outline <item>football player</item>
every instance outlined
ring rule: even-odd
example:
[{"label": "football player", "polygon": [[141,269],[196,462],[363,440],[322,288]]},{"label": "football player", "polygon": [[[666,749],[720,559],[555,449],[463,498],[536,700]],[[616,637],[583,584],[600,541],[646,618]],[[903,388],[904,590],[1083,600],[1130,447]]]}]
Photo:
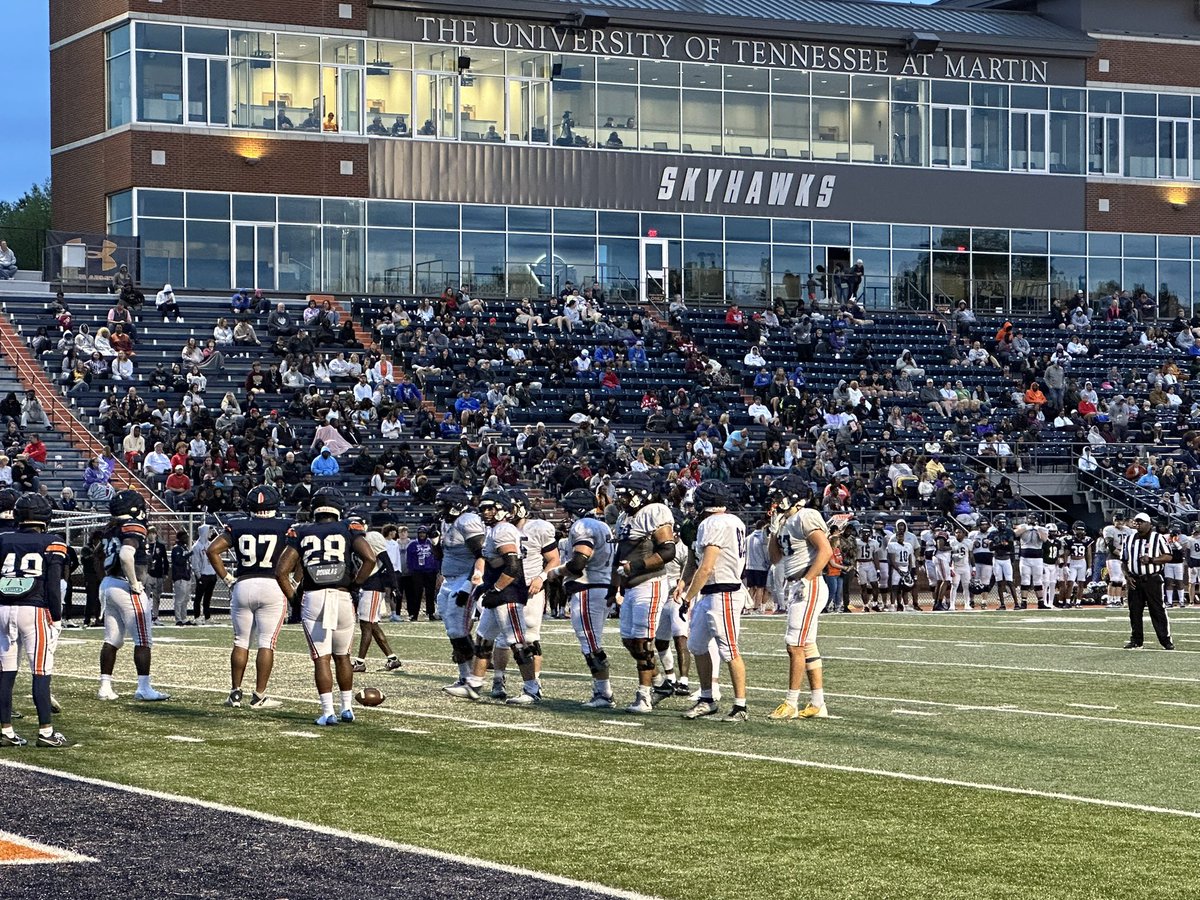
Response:
[{"label": "football player", "polygon": [[441,569],[442,583],[437,595],[436,606],[452,648],[452,658],[459,668],[459,680],[445,689],[464,685],[473,672],[474,647],[471,633],[475,607],[469,602],[474,589],[483,582],[483,549],[486,533],[482,519],[470,506],[470,495],[459,485],[448,485],[437,491],[436,500],[441,521],[439,543],[442,556]]},{"label": "football player", "polygon": [[1046,525],[1047,538],[1042,548],[1043,557],[1041,588],[1043,600],[1039,602],[1039,609],[1053,609],[1059,606],[1059,583],[1065,568],[1065,554],[1064,543],[1059,536],[1059,530],[1056,523],[1051,522]]},{"label": "football player", "polygon": [[504,634],[523,679],[523,693],[506,699],[507,705],[526,706],[540,703],[542,699],[540,685],[536,677],[534,648],[526,636],[523,609],[529,596],[521,555],[521,533],[512,522],[513,502],[506,492],[493,491],[483,494],[479,504],[480,517],[487,530],[483,550],[485,563],[482,583],[470,600],[473,605],[477,600],[482,609],[476,631],[473,670],[463,684],[445,687],[446,694],[463,699],[479,700],[484,675],[491,658],[496,638]]},{"label": "football player", "polygon": [[961,523],[955,523],[953,537],[949,540],[950,560],[950,589],[947,606],[948,611],[954,612],[958,592],[962,591],[964,612],[968,607],[971,573],[972,553],[974,545],[966,526]]},{"label": "football player", "polygon": [[[525,580],[529,587],[529,598],[522,608],[525,627],[525,636],[533,652],[535,671],[539,680],[542,664],[542,650],[540,642],[540,632],[546,608],[545,573],[559,565],[559,552],[554,525],[544,519],[531,517],[532,504],[524,492],[515,488],[507,491],[513,505],[514,524],[521,534],[521,553]],[[492,657],[493,673],[492,699],[507,700],[505,683],[507,666],[510,653],[506,634],[502,633],[496,639]]]},{"label": "football player", "polygon": [[353,672],[367,672],[366,655],[373,640],[385,656],[384,671],[395,671],[402,666],[380,624],[381,612],[385,596],[389,593],[394,582],[394,569],[387,551],[387,541],[380,531],[366,531],[366,539],[376,554],[376,567],[370,576],[363,584],[362,592],[357,603],[357,613],[360,629],[359,654],[351,660]]},{"label": "football player", "polygon": [[[730,505],[728,490],[723,482],[703,481],[693,492],[700,519],[694,546],[696,552],[690,557],[685,575],[689,582],[682,599],[683,610],[692,609],[688,644],[695,660],[701,695],[683,717],[690,720],[718,713],[718,705],[713,695],[714,670],[717,662],[710,653],[710,645],[715,639],[718,657],[728,665],[734,696],[732,708],[722,721],[737,724],[747,720],[745,663],[738,646],[741,611],[751,601],[742,581],[746,557],[746,533],[744,521],[727,511]],[[776,561],[779,549],[774,532],[769,547],[771,558]]]},{"label": "football player", "polygon": [[1171,553],[1171,562],[1166,564],[1163,571],[1165,584],[1164,591],[1164,606],[1171,607],[1176,604],[1183,607],[1185,598],[1184,587],[1185,563],[1185,549],[1183,545],[1181,536],[1182,528],[1178,522],[1174,521],[1170,524],[1167,540],[1168,547]]},{"label": "football player", "polygon": [[1198,603],[1197,592],[1200,588],[1200,521],[1193,523],[1191,535],[1182,540],[1186,549],[1187,563],[1188,592],[1185,598],[1184,605]]},{"label": "football player", "polygon": [[565,562],[545,573],[549,581],[561,580],[568,600],[570,620],[593,681],[593,696],[582,704],[586,707],[606,710],[613,707],[608,659],[602,643],[604,623],[608,613],[608,597],[611,575],[612,535],[608,525],[596,515],[596,496],[588,489],[575,489],[563,495],[559,503],[572,519],[566,540]]},{"label": "football player", "polygon": [[624,645],[636,663],[639,684],[635,700],[625,710],[630,713],[644,714],[652,711],[653,686],[656,667],[655,637],[662,605],[669,595],[665,568],[676,556],[676,541],[673,514],[660,498],[658,486],[647,473],[633,472],[617,483],[617,501],[620,511],[617,522],[617,542],[612,579],[612,592],[623,596],[620,611],[620,633]]},{"label": "football player", "polygon": [[[291,596],[297,582],[302,588],[301,611],[302,625],[314,665],[314,679],[321,705],[321,714],[315,722],[321,726],[336,726],[340,719],[334,712],[332,659],[336,671],[341,703],[340,722],[353,722],[353,673],[349,652],[354,633],[355,614],[354,603],[376,566],[376,553],[366,538],[362,522],[345,519],[345,503],[340,491],[325,486],[311,496],[312,523],[293,525],[288,532],[288,544],[283,551],[276,572],[277,583],[284,596]],[[353,556],[360,562],[353,575]]]},{"label": "football player", "polygon": [[874,530],[869,532],[860,528],[855,530],[856,557],[857,561],[856,573],[860,588],[863,612],[875,611],[880,598],[880,577],[876,561],[879,547],[879,543]]},{"label": "football player", "polygon": [[996,518],[994,527],[988,535],[987,542],[993,556],[993,572],[997,587],[1000,611],[1005,609],[1005,593],[1010,596],[1014,609],[1020,608],[1020,602],[1014,582],[1013,563],[1013,554],[1015,549],[1016,537],[1008,522],[1007,516],[999,514]]},{"label": "football player", "polygon": [[62,626],[62,588],[68,549],[60,535],[46,533],[53,512],[49,502],[38,494],[24,494],[15,502],[15,530],[0,534],[0,746],[24,746],[29,741],[17,735],[13,727],[13,693],[19,662],[19,651],[23,650],[30,666],[33,700],[40,720],[36,746],[60,749],[69,745],[67,739],[53,728],[54,703],[50,693],[56,645]]},{"label": "football player", "polygon": [[914,610],[921,610],[916,600],[914,566],[915,552],[906,521],[899,519],[887,548],[888,553],[892,598],[896,611],[901,612],[905,610],[905,596],[909,599]]},{"label": "football player", "polygon": [[[233,647],[231,653],[231,690],[225,701],[226,707],[241,708],[243,701],[242,684],[249,658],[249,649],[253,634],[257,637],[255,685],[249,707],[256,710],[278,708],[281,703],[267,696],[267,687],[272,669],[278,636],[288,612],[287,598],[280,592],[275,570],[287,541],[289,522],[277,516],[282,497],[271,485],[261,485],[251,490],[245,501],[249,517],[231,520],[205,551],[217,576],[230,587],[230,611],[233,628]],[[233,549],[238,570],[236,576],[228,571],[222,554]]]},{"label": "football player", "polygon": [[951,534],[939,524],[934,533],[934,572],[936,585],[934,595],[933,611],[945,611],[949,609],[949,600],[952,577],[952,559]]},{"label": "football player", "polygon": [[1043,572],[1043,547],[1050,537],[1045,526],[1038,522],[1035,514],[1029,514],[1024,522],[1017,525],[1013,531],[1018,543],[1019,553],[1020,609],[1027,609],[1030,592],[1037,598],[1037,606],[1040,610],[1053,607],[1046,604],[1043,592],[1042,576]]},{"label": "football player", "polygon": [[[689,676],[690,662],[690,653],[687,648],[689,629],[688,621],[682,605],[683,595],[687,587],[683,577],[689,556],[689,551],[681,536],[676,535],[675,556],[664,568],[669,591],[667,599],[661,610],[655,634],[655,646],[662,668],[661,673],[656,673],[653,689],[654,697],[660,699],[673,695],[688,696],[690,692]],[[752,533],[747,539],[747,559],[749,559],[749,545],[753,537]],[[747,591],[752,608],[754,603],[753,591]],[[764,572],[762,595],[766,595],[766,580]]]},{"label": "football player", "polygon": [[134,648],[133,654],[138,685],[133,698],[145,701],[161,701],[169,699],[169,695],[156,691],[151,685],[152,629],[151,612],[144,597],[144,589],[136,574],[138,564],[146,565],[144,543],[147,532],[145,524],[146,506],[144,500],[135,490],[124,490],[115,494],[109,501],[110,522],[104,531],[102,541],[104,556],[105,576],[100,586],[101,604],[104,611],[105,637],[100,656],[100,685],[97,696],[101,700],[109,701],[119,699],[112,686],[112,676],[118,651],[123,645],[127,635],[133,636]]},{"label": "football player", "polygon": [[[822,575],[833,553],[827,525],[819,509],[810,508],[811,490],[808,481],[796,476],[784,476],[774,482],[768,497],[772,536],[770,551],[772,561],[780,565],[787,584],[788,618],[785,640],[789,661],[789,677],[786,698],[769,716],[774,720],[828,717],[823,688],[823,666],[816,640],[820,614],[828,602],[828,590]],[[808,703],[802,710],[799,705],[800,690],[806,676],[811,693]]]},{"label": "football player", "polygon": [[986,610],[987,604],[986,596],[993,582],[994,554],[989,542],[989,536],[992,529],[990,523],[986,518],[981,517],[977,520],[974,530],[968,535],[973,543],[972,561],[974,565],[975,576],[970,583],[970,607]]},{"label": "football player", "polygon": [[1072,527],[1071,535],[1065,543],[1065,552],[1066,558],[1065,577],[1069,584],[1066,603],[1070,606],[1079,606],[1084,597],[1084,593],[1091,569],[1091,543],[1085,523],[1077,520]]},{"label": "football player", "polygon": [[1123,510],[1114,513],[1112,524],[1104,528],[1100,539],[1103,543],[1106,556],[1106,569],[1108,588],[1106,605],[1111,608],[1123,607],[1125,584],[1125,574],[1121,559],[1125,543],[1135,532],[1133,528],[1125,524],[1133,518]]}]

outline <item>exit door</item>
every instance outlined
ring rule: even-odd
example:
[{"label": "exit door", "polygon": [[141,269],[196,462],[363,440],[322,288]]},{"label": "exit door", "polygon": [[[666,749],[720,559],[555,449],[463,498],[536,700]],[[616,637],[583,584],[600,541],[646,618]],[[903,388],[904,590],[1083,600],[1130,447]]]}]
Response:
[{"label": "exit door", "polygon": [[849,274],[852,267],[850,248],[842,247],[828,247],[826,251],[826,281],[827,285],[826,296],[839,302],[842,298],[840,287],[844,290],[845,282],[842,275]]},{"label": "exit door", "polygon": [[639,259],[639,296],[640,302],[645,303],[652,299],[664,299],[667,293],[669,270],[669,241],[661,238],[641,238],[640,242]]}]

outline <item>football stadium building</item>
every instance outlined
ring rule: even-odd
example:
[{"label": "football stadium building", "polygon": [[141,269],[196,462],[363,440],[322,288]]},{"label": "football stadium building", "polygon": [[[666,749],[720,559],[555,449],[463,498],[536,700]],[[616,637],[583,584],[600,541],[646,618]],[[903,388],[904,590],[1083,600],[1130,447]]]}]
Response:
[{"label": "football stadium building", "polygon": [[811,276],[862,262],[867,307],[923,309],[964,299],[985,307],[1046,310],[1050,301],[1079,291],[1146,290],[1167,309],[1192,306],[1200,276],[1200,93],[1200,23],[1191,0],[947,0],[926,7],[856,0],[589,0],[579,3],[550,0],[261,0],[50,0],[55,228],[105,236],[140,247],[140,282],[195,290],[246,287],[297,293],[420,294],[462,283],[481,295],[530,296],[593,281],[630,299],[650,292],[726,301],[800,297]]}]

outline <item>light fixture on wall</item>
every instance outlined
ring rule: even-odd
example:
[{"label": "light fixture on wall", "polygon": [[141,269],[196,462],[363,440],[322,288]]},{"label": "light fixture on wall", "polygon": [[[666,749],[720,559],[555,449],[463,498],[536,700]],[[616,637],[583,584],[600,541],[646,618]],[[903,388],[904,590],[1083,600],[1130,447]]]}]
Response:
[{"label": "light fixture on wall", "polygon": [[1170,202],[1171,208],[1177,211],[1181,211],[1187,208],[1188,204],[1186,200],[1178,199]]},{"label": "light fixture on wall", "polygon": [[261,156],[256,156],[248,155],[243,157],[244,163],[248,166],[254,167],[259,165],[261,161]]},{"label": "light fixture on wall", "polygon": [[934,53],[940,48],[941,40],[937,34],[929,32],[913,32],[906,40],[905,48],[909,53],[922,54]]}]

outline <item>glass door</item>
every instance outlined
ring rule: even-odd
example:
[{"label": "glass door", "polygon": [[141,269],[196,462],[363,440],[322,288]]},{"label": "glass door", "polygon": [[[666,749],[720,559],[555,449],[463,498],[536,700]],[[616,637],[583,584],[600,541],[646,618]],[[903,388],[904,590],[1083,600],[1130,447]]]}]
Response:
[{"label": "glass door", "polygon": [[234,223],[233,281],[235,289],[244,288],[270,290],[276,290],[276,230],[274,225]]},{"label": "glass door", "polygon": [[198,56],[185,56],[186,123],[193,124],[226,126],[229,122],[229,73],[227,60]]},{"label": "glass door", "polygon": [[970,145],[969,136],[969,111],[968,107],[952,106],[932,106],[931,111],[931,165],[940,167],[965,168],[970,164],[968,149]]},{"label": "glass door", "polygon": [[1100,175],[1121,175],[1121,120],[1120,116],[1100,115],[1091,115],[1088,119],[1088,173]]},{"label": "glass door", "polygon": [[1048,172],[1047,136],[1048,128],[1048,114],[1040,112],[1014,111],[1010,117],[1011,151],[1010,168],[1015,171]]},{"label": "glass door", "polygon": [[414,132],[417,137],[431,138],[458,139],[458,75],[440,72],[436,73],[417,73],[414,83],[415,97]]},{"label": "glass door", "polygon": [[1158,178],[1186,179],[1191,177],[1191,119],[1159,119],[1159,147]]},{"label": "glass door", "polygon": [[508,79],[508,116],[509,124],[507,138],[509,142],[535,143],[542,144],[548,143],[549,138],[548,117],[548,101],[549,87],[548,82],[522,79]]},{"label": "glass door", "polygon": [[328,132],[362,133],[362,71],[355,69],[325,66],[322,71],[322,130]]},{"label": "glass door", "polygon": [[645,303],[653,299],[662,299],[666,297],[670,265],[669,258],[669,241],[661,238],[641,238],[639,256],[640,269],[639,286],[640,301]]}]

